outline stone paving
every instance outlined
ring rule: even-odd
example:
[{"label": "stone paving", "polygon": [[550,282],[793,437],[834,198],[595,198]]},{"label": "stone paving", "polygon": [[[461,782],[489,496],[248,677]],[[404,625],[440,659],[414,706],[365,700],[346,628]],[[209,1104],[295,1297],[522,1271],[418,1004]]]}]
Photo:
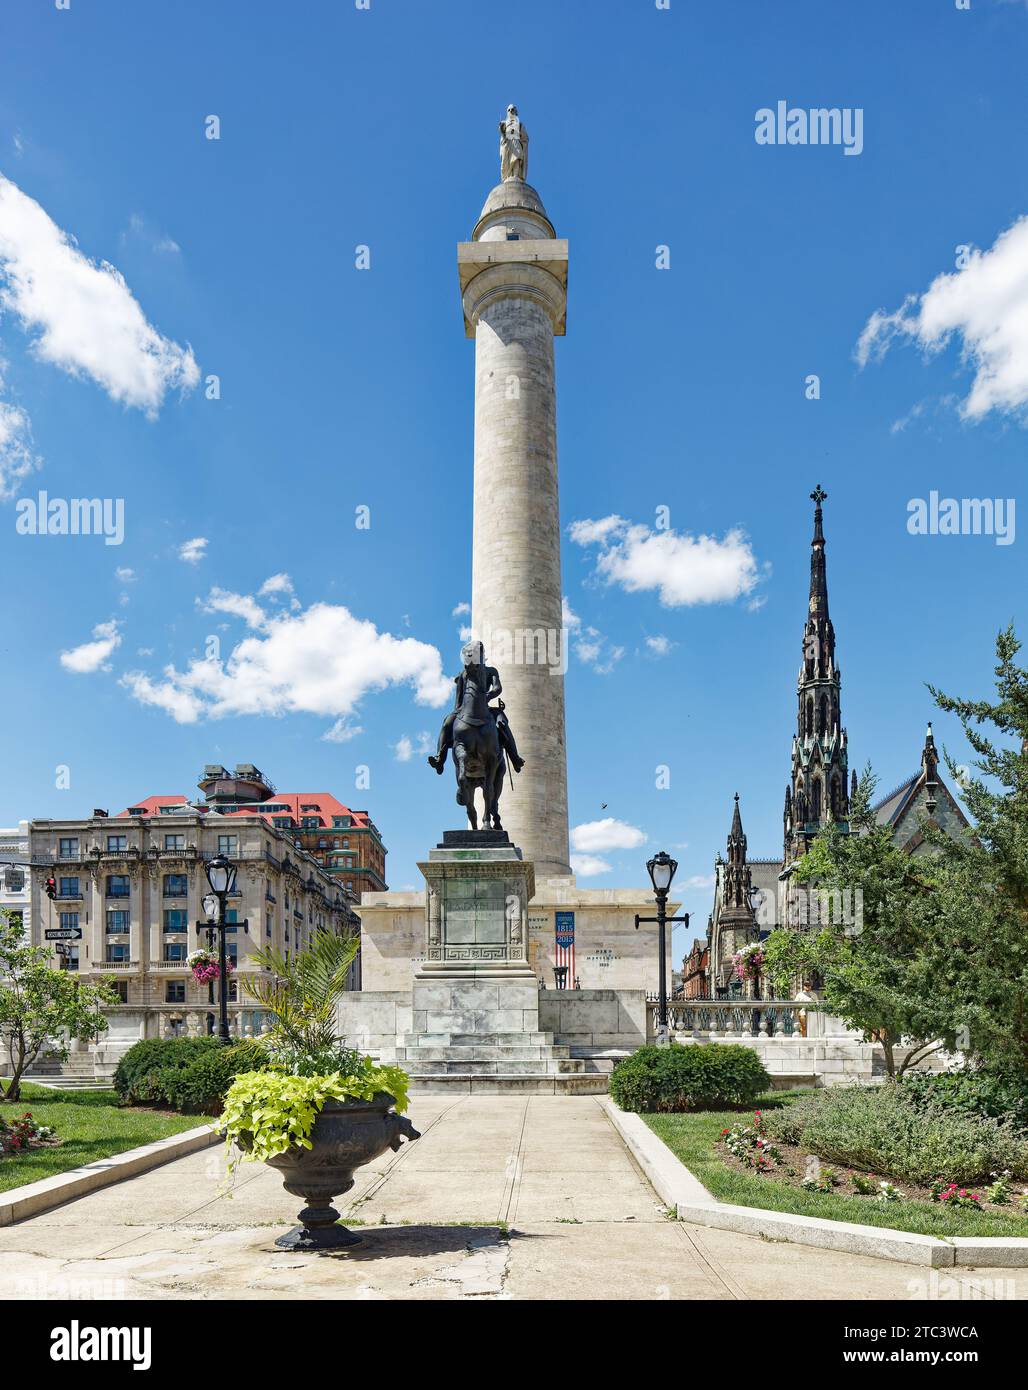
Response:
[{"label": "stone paving", "polygon": [[[0,1298],[231,1299],[775,1299],[912,1299],[930,1294],[932,1274],[924,1268],[806,1248],[671,1221],[594,1097],[417,1097],[411,1115],[424,1137],[360,1171],[355,1189],[337,1205],[365,1242],[346,1252],[303,1254],[275,1250],[273,1239],[293,1224],[299,1203],[282,1189],[279,1176],[262,1165],[241,1164],[232,1195],[226,1195],[223,1148],[195,1154],[0,1232]],[[1028,1274],[1017,1270],[938,1271],[948,1298],[985,1296],[1028,1297]]]}]

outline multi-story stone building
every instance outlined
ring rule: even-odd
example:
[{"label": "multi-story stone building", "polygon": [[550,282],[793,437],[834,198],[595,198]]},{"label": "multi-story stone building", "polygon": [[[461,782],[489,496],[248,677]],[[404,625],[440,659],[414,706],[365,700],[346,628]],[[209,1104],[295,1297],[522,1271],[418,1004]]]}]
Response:
[{"label": "multi-story stone building", "polygon": [[[259,815],[288,833],[294,845],[310,854],[329,874],[340,881],[349,894],[386,891],[388,886],[384,876],[386,850],[378,830],[367,811],[351,809],[327,792],[280,793],[263,773],[251,764],[238,764],[232,773],[220,765],[207,765],[199,784],[207,805],[226,815]],[[150,796],[135,804],[126,814],[163,814],[169,807],[186,802],[182,796]]]},{"label": "multi-story stone building", "polygon": [[26,867],[29,855],[29,823],[23,819],[16,827],[0,829],[0,908],[20,919],[27,930],[31,926],[31,897],[30,876]]},{"label": "multi-story stone building", "polygon": [[[181,798],[159,797],[114,815],[98,809],[82,820],[34,820],[30,824],[32,940],[43,945],[46,927],[79,928],[82,936],[61,959],[65,967],[112,985],[121,1001],[109,1011],[109,1030],[95,1049],[98,1073],[106,1074],[129,1045],[143,1037],[208,1034],[216,1029],[217,988],[196,983],[186,962],[189,953],[208,942],[200,899],[209,891],[203,862],[222,853],[239,865],[236,891],[227,914],[227,952],[236,969],[229,982],[232,1033],[244,1037],[261,1031],[265,1021],[240,984],[257,967],[250,957],[258,946],[272,945],[287,954],[303,949],[319,929],[347,935],[359,930],[354,897],[340,880],[295,843],[289,829],[274,825],[266,815],[185,803]],[[49,901],[44,887],[50,873],[56,880],[57,897]]]}]

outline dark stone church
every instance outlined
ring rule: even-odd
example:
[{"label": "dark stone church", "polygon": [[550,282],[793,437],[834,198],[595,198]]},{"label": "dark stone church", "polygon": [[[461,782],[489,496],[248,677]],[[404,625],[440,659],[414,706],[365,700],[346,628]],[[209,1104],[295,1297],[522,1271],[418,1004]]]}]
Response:
[{"label": "dark stone church", "polygon": [[[797,684],[797,721],[792,740],[790,779],[785,791],[783,855],[776,859],[749,858],[739,801],[736,794],[725,858],[719,854],[715,863],[714,903],[705,940],[697,939],[683,963],[683,995],[692,998],[724,997],[739,990],[732,957],[737,950],[768,935],[776,926],[807,919],[796,914],[790,867],[805,853],[825,823],[835,822],[848,834],[851,797],[856,789],[856,773],[849,770],[848,741],[841,713],[841,675],[836,659],[835,634],[829,611],[822,505],[828,495],[818,486],[811,495],[814,506],[809,598]],[[891,825],[894,840],[912,855],[925,851],[921,816],[952,832],[969,825],[964,814],[940,776],[932,729],[929,723],[918,770],[874,806],[879,823]]]}]

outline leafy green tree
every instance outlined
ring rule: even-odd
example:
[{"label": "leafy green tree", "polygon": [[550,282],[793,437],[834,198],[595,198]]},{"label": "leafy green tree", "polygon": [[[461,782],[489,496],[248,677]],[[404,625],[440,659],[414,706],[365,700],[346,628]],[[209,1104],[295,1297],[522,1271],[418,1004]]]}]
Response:
[{"label": "leafy green tree", "polygon": [[50,950],[27,943],[21,921],[5,911],[0,911],[0,1054],[13,1068],[4,1090],[0,1077],[0,1098],[10,1101],[20,1100],[22,1078],[44,1049],[54,1052],[62,1062],[70,1055],[69,1038],[80,1037],[93,1041],[108,1028],[100,1009],[118,1002],[118,996],[105,985],[81,981],[73,972],[56,970],[49,966]]},{"label": "leafy green tree", "polygon": [[932,869],[935,882],[931,938],[927,944],[931,968],[943,978],[956,976],[954,1002],[964,1052],[993,1069],[1022,1076],[1028,1073],[1028,672],[1015,661],[1021,646],[1011,625],[996,636],[996,699],[969,700],[952,697],[930,686],[938,707],[959,716],[967,740],[977,756],[974,766],[981,776],[964,774],[946,753],[950,774],[960,781],[975,833],[954,839],[932,828],[927,837],[938,852]]},{"label": "leafy green tree", "polygon": [[[765,948],[766,968],[777,991],[788,991],[794,978],[820,975],[822,1001],[827,1010],[883,1048],[887,1075],[893,1080],[937,1049],[956,1046],[957,1025],[948,991],[933,987],[929,962],[935,955],[928,950],[933,917],[929,902],[934,892],[930,859],[912,857],[894,843],[890,827],[879,825],[872,810],[875,781],[869,767],[863,773],[851,806],[849,835],[828,824],[794,869],[794,881],[809,887],[813,899],[824,893],[851,903],[846,920],[835,920],[805,929],[780,928],[771,934]],[[910,1049],[899,1061],[896,1054],[902,1042]]]}]

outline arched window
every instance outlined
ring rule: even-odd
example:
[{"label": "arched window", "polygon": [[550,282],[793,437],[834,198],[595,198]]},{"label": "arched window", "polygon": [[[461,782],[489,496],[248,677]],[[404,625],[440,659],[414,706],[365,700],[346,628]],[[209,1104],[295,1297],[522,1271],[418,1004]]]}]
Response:
[{"label": "arched window", "polygon": [[820,698],[818,712],[818,724],[817,731],[819,735],[825,735],[827,731],[828,707],[828,700],[826,695],[822,694]]},{"label": "arched window", "polygon": [[822,783],[820,778],[815,778],[812,785],[811,794],[812,809],[811,820],[816,823],[821,822],[822,806]]},{"label": "arched window", "polygon": [[830,801],[832,818],[837,820],[840,816],[841,808],[840,783],[837,776],[832,777],[830,791]]},{"label": "arched window", "polygon": [[806,703],[806,728],[805,730],[808,735],[812,734],[813,730],[814,709],[813,698],[809,696]]}]

